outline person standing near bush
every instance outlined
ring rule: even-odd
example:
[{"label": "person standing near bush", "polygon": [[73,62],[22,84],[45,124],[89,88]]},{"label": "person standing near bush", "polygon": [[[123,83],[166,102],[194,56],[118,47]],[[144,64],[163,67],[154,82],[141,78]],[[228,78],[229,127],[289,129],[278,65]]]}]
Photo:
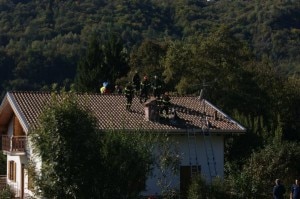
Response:
[{"label": "person standing near bush", "polygon": [[276,179],[275,182],[275,186],[273,188],[273,195],[274,199],[284,199],[284,196],[283,196],[286,191],[284,185],[282,185],[280,179]]},{"label": "person standing near bush", "polygon": [[299,181],[297,178],[295,181],[295,185],[294,183],[291,188],[290,199],[300,199],[300,188]]}]

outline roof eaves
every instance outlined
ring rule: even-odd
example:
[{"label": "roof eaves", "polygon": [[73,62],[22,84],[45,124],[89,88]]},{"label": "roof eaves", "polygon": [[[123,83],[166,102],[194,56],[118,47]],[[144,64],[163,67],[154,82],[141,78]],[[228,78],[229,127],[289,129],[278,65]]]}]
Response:
[{"label": "roof eaves", "polygon": [[245,132],[246,130],[247,129],[240,124],[234,120],[229,116],[215,106],[208,101],[206,99],[205,102],[206,103],[208,104],[215,109],[226,118],[230,120],[231,122],[235,124],[240,128],[241,128],[241,130]]},{"label": "roof eaves", "polygon": [[25,117],[21,111],[20,108],[16,102],[16,101],[13,95],[9,92],[7,94],[7,99],[9,102],[15,114],[19,119],[19,121],[21,125],[26,133],[28,132],[29,127],[26,121]]},{"label": "roof eaves", "polygon": [[0,106],[0,114],[2,112],[5,106],[9,103],[7,97],[7,93],[6,95],[2,101],[2,102]]},{"label": "roof eaves", "polygon": [[[163,129],[135,129],[137,130],[129,129],[108,129],[100,131],[103,133],[111,131],[121,131],[130,133],[131,132],[143,132],[147,133],[148,132],[152,134],[165,134],[163,133],[174,135],[186,135],[187,133],[187,129],[167,129],[169,130]],[[209,131],[211,135],[238,135],[245,134],[246,131],[244,130],[211,130]],[[200,129],[194,129],[194,131],[192,132],[203,135],[203,131]],[[205,134],[207,134],[206,132]]]}]

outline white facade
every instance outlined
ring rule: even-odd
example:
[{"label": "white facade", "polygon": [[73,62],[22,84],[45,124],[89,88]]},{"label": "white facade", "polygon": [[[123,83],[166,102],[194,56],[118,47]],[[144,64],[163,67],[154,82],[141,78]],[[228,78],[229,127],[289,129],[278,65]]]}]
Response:
[{"label": "white facade", "polygon": [[[217,176],[223,179],[224,173],[223,169],[224,165],[224,140],[223,136],[213,135],[204,135],[200,132],[190,132],[185,135],[175,134],[171,135],[172,142],[177,144],[179,150],[181,162],[180,166],[200,166],[201,170],[200,173],[208,182],[211,180],[211,176]],[[10,163],[12,160],[15,164],[16,174],[16,180],[8,180],[7,182],[15,191],[17,196],[33,196],[33,193],[28,188],[28,172],[27,168],[29,159],[35,160],[36,168],[40,168],[41,164],[40,158],[36,158],[29,157],[33,150],[30,148],[26,150],[26,154],[8,153],[7,156],[7,169],[10,168]],[[146,180],[146,190],[141,194],[146,195],[159,195],[162,191],[162,187],[158,185],[158,179],[161,178],[159,170],[155,168],[152,175]],[[181,181],[180,176],[180,168],[179,171],[178,176],[168,172],[167,178],[164,179],[166,184],[168,184],[170,189],[180,191],[180,185]],[[11,121],[8,130],[8,135],[13,135],[13,121]],[[216,167],[208,166],[208,162],[213,163],[212,158],[214,158]],[[9,176],[9,169],[7,170],[7,176]],[[216,169],[216,173],[212,170]]]},{"label": "white facade", "polygon": [[[196,129],[188,129],[185,132],[184,126],[175,126],[169,125],[168,128],[160,128],[164,125],[156,121],[155,117],[151,118],[148,112],[141,114],[138,112],[133,112],[133,116],[128,123],[143,118],[137,124],[149,124],[149,128],[143,130],[148,131],[157,125],[157,129],[152,133],[168,133],[171,143],[175,143],[180,158],[179,172],[175,175],[171,172],[165,171],[165,177],[163,177],[160,169],[154,168],[152,175],[146,180],[146,189],[141,195],[160,195],[163,190],[161,185],[157,185],[160,178],[168,188],[168,190],[174,190],[182,193],[186,190],[192,176],[195,172],[200,173],[208,183],[215,177],[224,178],[224,135],[231,132],[240,133],[244,133],[245,129],[211,104],[207,102],[206,103],[200,103],[196,100],[189,99],[193,103],[198,103],[197,109],[186,107],[178,104],[179,112],[183,121],[194,121],[190,118],[195,118],[199,121],[199,117],[202,113],[199,107],[204,104],[206,113],[206,116],[210,110],[210,118],[215,128],[211,130],[211,133],[201,131],[201,126],[194,125]],[[41,159],[38,157],[33,157],[32,148],[28,139],[26,141],[26,147],[24,151],[24,146],[12,146],[12,138],[21,139],[26,136],[30,127],[29,120],[36,119],[37,116],[32,118],[28,117],[26,118],[20,106],[9,93],[0,106],[0,130],[2,134],[2,145],[5,140],[5,146],[2,146],[2,150],[7,156],[7,182],[16,192],[16,196],[22,198],[33,194],[29,189],[30,184],[28,170],[29,162],[32,162],[38,171],[41,167]],[[100,107],[105,102],[110,101],[105,98],[102,103],[96,104]],[[154,155],[158,156],[159,151],[156,146],[156,151],[153,151]],[[98,111],[109,106],[104,106],[100,108],[94,108]],[[34,107],[38,104],[33,104],[30,106],[26,105],[25,107]],[[34,113],[30,110],[28,115],[32,116]],[[120,124],[120,119],[113,118]],[[143,106],[138,102],[135,106]],[[191,123],[184,122],[187,127]],[[106,94],[101,97],[111,97]],[[181,99],[175,99],[179,103]],[[101,111],[98,115],[104,115]],[[28,101],[30,101],[26,98],[22,98]],[[144,107],[145,111],[149,110]],[[219,127],[217,123],[221,123]],[[132,127],[129,129],[137,129]],[[123,101],[123,98],[118,99]]]},{"label": "white facade", "polygon": [[[219,136],[207,135],[205,136],[201,133],[195,133],[196,135],[195,137],[193,133],[189,135],[176,135],[172,136],[172,140],[174,143],[178,143],[179,150],[181,162],[180,166],[200,166],[201,169],[200,174],[205,178],[207,182],[211,182],[211,177],[219,177],[222,179],[224,176],[224,136]],[[142,195],[159,195],[162,191],[160,186],[157,185],[158,179],[163,176],[159,176],[159,170],[155,167],[153,174],[153,176],[148,179],[146,183],[146,190]],[[169,183],[171,188],[175,190],[180,191],[180,183],[182,183],[180,176],[180,168],[178,175],[174,175],[169,173],[166,183]],[[215,168],[213,164],[213,163],[215,163]],[[210,166],[207,164],[210,163]]]},{"label": "white facade", "polygon": [[[170,136],[173,143],[176,143],[178,148],[181,161],[180,166],[200,166],[201,170],[200,172],[208,182],[211,180],[211,176],[217,176],[223,178],[224,174],[223,168],[224,166],[224,140],[223,136],[213,135],[205,135],[201,132],[191,132],[185,135],[179,134],[174,134]],[[15,191],[17,196],[32,196],[33,194],[28,188],[28,170],[27,168],[29,159],[34,160],[37,168],[41,168],[41,162],[40,158],[30,158],[30,154],[32,154],[32,149],[28,148],[24,154],[12,153],[7,153],[7,176],[9,176],[10,161],[15,163],[16,176],[14,181],[8,178],[7,182]],[[158,179],[161,178],[158,168],[155,168],[152,176],[147,179],[146,184],[146,190],[141,194],[146,195],[159,195],[162,191],[162,187],[158,185]],[[166,184],[169,184],[169,188],[180,192],[180,185],[181,181],[180,176],[180,168],[178,175],[174,175],[168,172],[168,176],[164,179]],[[8,129],[8,136],[13,136],[13,120],[11,120]],[[214,158],[217,167],[208,166],[208,162],[213,163],[212,158]],[[212,170],[216,169],[216,173],[217,174]]]}]

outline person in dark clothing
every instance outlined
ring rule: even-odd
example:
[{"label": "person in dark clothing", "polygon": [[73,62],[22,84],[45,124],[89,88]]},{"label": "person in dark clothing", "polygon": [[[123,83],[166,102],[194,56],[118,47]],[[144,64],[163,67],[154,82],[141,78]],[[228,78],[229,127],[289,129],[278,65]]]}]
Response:
[{"label": "person in dark clothing", "polygon": [[300,184],[298,179],[296,179],[295,182],[296,183],[292,185],[291,189],[290,198],[293,199],[300,199],[300,187],[299,183]]},{"label": "person in dark clothing", "polygon": [[284,193],[286,192],[285,188],[281,183],[280,179],[276,179],[275,182],[275,186],[273,188],[273,195],[274,199],[284,199]]},{"label": "person in dark clothing", "polygon": [[171,104],[170,100],[171,100],[168,93],[167,92],[162,96],[161,100],[160,105],[161,103],[161,112],[162,114],[164,110],[165,112],[165,114],[168,115],[169,113],[169,109]]},{"label": "person in dark clothing", "polygon": [[131,107],[134,94],[134,91],[132,85],[129,83],[128,83],[125,88],[124,90],[125,96],[127,100],[126,107],[127,110],[130,110]]},{"label": "person in dark clothing", "polygon": [[122,94],[122,87],[119,85],[115,85],[115,91],[113,91],[117,94]]},{"label": "person in dark clothing", "polygon": [[140,85],[140,101],[142,104],[143,100],[145,103],[149,98],[149,92],[151,85],[149,80],[147,76],[144,76],[143,80]]},{"label": "person in dark clothing", "polygon": [[137,70],[136,72],[135,70],[135,73],[132,79],[133,85],[133,87],[135,91],[139,91],[140,89],[141,80],[139,75]]},{"label": "person in dark clothing", "polygon": [[152,83],[153,94],[155,98],[159,99],[161,94],[162,84],[162,83],[158,77],[157,76],[156,74],[154,77],[154,79]]}]

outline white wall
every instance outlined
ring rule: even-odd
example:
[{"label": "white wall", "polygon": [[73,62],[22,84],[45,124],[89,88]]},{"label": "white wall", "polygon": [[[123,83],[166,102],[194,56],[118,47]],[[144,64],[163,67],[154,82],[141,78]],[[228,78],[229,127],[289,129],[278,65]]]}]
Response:
[{"label": "white wall", "polygon": [[[22,179],[21,172],[21,165],[24,164],[26,165],[27,161],[27,160],[25,156],[15,156],[7,155],[7,181],[10,186],[17,192],[15,193],[20,193],[21,185],[21,177]],[[9,180],[9,163],[10,161],[14,161],[16,164],[16,182]]]},{"label": "white wall", "polygon": [[[210,160],[208,161],[211,162],[214,155],[216,165],[217,175],[222,178],[224,177],[224,145],[223,136],[205,136],[199,135],[195,137],[191,137],[188,140],[188,136],[179,138],[181,141],[179,142],[183,144],[181,146],[181,150],[183,153],[183,159],[181,163],[183,165],[190,165],[190,161],[194,165],[196,165],[196,160],[201,166],[201,174],[206,176],[206,180],[210,180],[210,174],[209,170],[207,156]],[[206,149],[208,154],[206,156]],[[197,156],[197,161],[196,159]]]},{"label": "white wall", "polygon": [[[28,190],[28,179],[27,168],[26,168],[28,165],[28,156],[30,156],[31,152],[29,154],[27,149],[26,155],[15,155],[8,153],[7,156],[7,182],[16,193],[16,196],[20,196],[21,190],[21,185],[22,171],[21,173],[22,164],[26,165],[25,166],[24,179],[24,195],[29,194],[32,192]],[[9,180],[9,163],[10,161],[14,161],[16,164],[16,182]],[[8,136],[13,136],[13,120],[10,120],[8,128]],[[39,166],[41,165],[40,161],[37,161],[37,165]]]},{"label": "white wall", "polygon": [[[196,165],[196,160],[201,167],[201,173],[206,179],[208,183],[210,180],[209,168],[207,163],[207,159],[206,150],[211,151],[210,143],[213,147],[213,152],[215,159],[216,164],[217,176],[223,178],[224,176],[224,140],[223,136],[205,136],[205,140],[202,134],[197,134],[197,136],[188,138],[188,136],[172,136],[173,142],[178,144],[181,156],[181,166],[190,166],[190,161],[192,165]],[[146,195],[155,195],[161,193],[161,189],[157,184],[157,179],[162,176],[159,176],[158,168],[155,168],[152,176],[147,180],[146,185],[146,191],[141,194]],[[180,189],[180,174],[176,175],[170,174],[168,176],[168,181],[170,184],[170,186],[179,191]],[[210,152],[208,157],[212,158],[212,153]]]}]

